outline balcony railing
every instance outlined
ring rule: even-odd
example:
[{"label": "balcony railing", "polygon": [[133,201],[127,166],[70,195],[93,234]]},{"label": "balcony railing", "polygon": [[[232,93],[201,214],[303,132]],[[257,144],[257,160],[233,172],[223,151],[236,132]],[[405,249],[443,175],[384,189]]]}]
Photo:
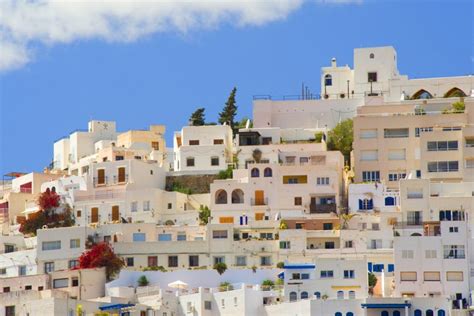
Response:
[{"label": "balcony railing", "polygon": [[94,177],[93,180],[94,187],[101,186],[106,186],[108,183],[108,177],[106,176],[104,177]]},{"label": "balcony railing", "polygon": [[114,175],[113,178],[113,184],[124,184],[128,182],[128,174],[126,174],[122,177]]},{"label": "balcony railing", "polygon": [[317,213],[315,214],[322,213],[336,213],[337,209],[337,208],[336,204],[310,204],[310,213]]},{"label": "balcony railing", "polygon": [[258,199],[252,198],[251,201],[251,205],[254,206],[264,206],[268,205],[268,198]]}]

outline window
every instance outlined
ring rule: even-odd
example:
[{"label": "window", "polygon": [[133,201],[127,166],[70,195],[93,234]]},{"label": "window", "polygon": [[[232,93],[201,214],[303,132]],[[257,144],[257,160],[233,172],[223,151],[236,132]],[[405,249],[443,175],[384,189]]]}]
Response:
[{"label": "window", "polygon": [[227,204],[227,192],[224,190],[218,190],[215,195],[215,204]]},{"label": "window", "polygon": [[294,205],[297,206],[301,206],[302,204],[302,197],[295,197],[294,200]]},{"label": "window", "polygon": [[353,242],[352,240],[349,240],[345,241],[345,248],[353,248]]},{"label": "window", "polygon": [[392,171],[388,173],[389,181],[398,181],[402,179],[406,178],[406,173],[405,171],[401,172],[396,171]]},{"label": "window", "polygon": [[270,266],[271,264],[271,256],[263,256],[261,257],[260,258],[260,265],[263,266]]},{"label": "window", "polygon": [[[349,291],[349,299],[354,299],[356,298],[355,291]],[[353,314],[349,312],[349,313],[346,314],[346,316],[350,316],[348,315],[350,314],[354,315]]]},{"label": "window", "polygon": [[79,281],[77,277],[75,277],[71,279],[71,286],[74,287],[75,287],[79,286]]},{"label": "window", "polygon": [[337,291],[337,299],[344,299],[344,292],[342,291]]},{"label": "window", "polygon": [[326,74],[324,78],[325,87],[326,86],[332,86],[332,76],[330,74]]},{"label": "window", "polygon": [[423,188],[407,188],[407,199],[422,199],[423,197]]},{"label": "window", "polygon": [[401,281],[417,281],[417,272],[408,271],[406,272],[400,272],[400,277]]},{"label": "window", "polygon": [[459,168],[459,162],[457,161],[437,161],[433,162],[428,162],[427,166],[428,172],[457,172]]},{"label": "window", "polygon": [[374,59],[374,53],[370,53],[369,57],[370,59]]},{"label": "window", "polygon": [[412,226],[422,225],[422,212],[420,211],[407,211],[407,225]]},{"label": "window", "polygon": [[244,192],[240,189],[236,189],[232,191],[231,198],[233,204],[240,204],[244,203]]},{"label": "window", "polygon": [[320,273],[320,278],[333,278],[334,275],[332,270],[321,270]]},{"label": "window", "polygon": [[344,270],[344,278],[347,279],[354,279],[355,277],[355,271],[353,270]]},{"label": "window", "polygon": [[317,177],[317,185],[329,185],[329,177]]},{"label": "window", "polygon": [[441,210],[439,213],[439,217],[440,221],[464,221],[465,217],[464,213],[463,211],[453,210]]},{"label": "window", "polygon": [[267,233],[263,232],[265,233],[260,233],[260,238],[266,240],[273,240],[273,233],[265,232]]},{"label": "window", "polygon": [[334,249],[335,247],[335,242],[331,241],[326,241],[324,244],[325,248],[323,249]]},{"label": "window", "polygon": [[127,257],[126,260],[126,266],[129,267],[133,267],[134,265],[134,258],[132,257]]},{"label": "window", "polygon": [[380,180],[380,171],[363,171],[362,174],[362,181],[365,182],[379,182]]},{"label": "window", "polygon": [[79,260],[73,259],[75,260],[69,260],[68,264],[68,268],[71,269],[75,269],[79,267]]},{"label": "window", "polygon": [[321,293],[319,292],[314,292],[314,297],[317,299],[321,299]]},{"label": "window", "polygon": [[59,279],[54,279],[53,282],[53,288],[65,288],[69,286],[69,282],[68,278],[63,278]]},{"label": "window", "polygon": [[18,267],[18,272],[19,276],[22,276],[26,275],[27,270],[25,265],[22,265]]},{"label": "window", "polygon": [[213,259],[214,264],[225,263],[225,257],[223,256],[215,256]]},{"label": "window", "polygon": [[236,265],[239,266],[245,266],[247,265],[246,256],[236,256]]},{"label": "window", "polygon": [[280,249],[290,249],[290,241],[280,241]]},{"label": "window", "polygon": [[465,249],[464,245],[444,245],[444,259],[465,259]]},{"label": "window", "polygon": [[388,160],[405,160],[406,158],[406,150],[404,149],[390,149],[388,153]]},{"label": "window", "polygon": [[15,306],[13,305],[11,306],[5,306],[5,316],[15,316],[16,314]]},{"label": "window", "polygon": [[361,150],[361,156],[360,160],[363,161],[377,161],[378,159],[378,150]]},{"label": "window", "polygon": [[394,206],[395,204],[395,198],[393,197],[386,197],[385,200],[385,206]]},{"label": "window", "polygon": [[4,253],[11,253],[15,251],[15,245],[7,244],[5,244],[4,249]]},{"label": "window", "polygon": [[148,258],[147,262],[148,260],[147,264],[148,262],[148,267],[153,267],[158,266],[158,260],[157,256],[148,256]]},{"label": "window", "polygon": [[461,271],[447,271],[446,274],[446,280],[449,281],[463,281],[463,272]]},{"label": "window", "polygon": [[213,239],[226,239],[228,238],[228,234],[227,230],[214,230],[213,233]]},{"label": "window", "polygon": [[368,82],[377,82],[377,72],[368,72]]},{"label": "window", "polygon": [[272,177],[272,169],[267,167],[267,168],[264,169],[264,177]]},{"label": "window", "polygon": [[304,291],[300,294],[301,299],[308,299],[309,295],[308,296],[308,292]]},{"label": "window", "polygon": [[194,146],[199,145],[200,141],[199,143],[199,140],[189,140],[189,144],[190,146]]},{"label": "window", "polygon": [[171,237],[172,237],[170,233],[163,233],[158,235],[158,241],[171,241]]},{"label": "window", "polygon": [[382,240],[380,239],[373,239],[369,241],[371,242],[370,243],[368,247],[370,249],[378,249],[382,248]]},{"label": "window", "polygon": [[455,226],[451,226],[450,228],[449,226],[449,232],[452,233],[457,233],[460,231],[458,230],[459,228]]},{"label": "window", "polygon": [[177,241],[185,241],[187,240],[186,233],[184,232],[178,232],[177,237]]},{"label": "window", "polygon": [[167,206],[168,209],[172,209],[172,203],[168,203]]},{"label": "window", "polygon": [[440,281],[440,272],[436,271],[425,271],[424,273],[423,271],[424,281]]},{"label": "window", "polygon": [[6,273],[6,268],[0,268],[0,275],[5,275]]},{"label": "window", "polygon": [[370,139],[377,138],[377,129],[364,129],[360,130],[360,139]]},{"label": "window", "polygon": [[436,259],[437,257],[437,251],[433,249],[427,249],[429,250],[425,250],[425,258],[428,259]]},{"label": "window", "polygon": [[80,246],[80,239],[70,239],[70,248],[79,248]]},{"label": "window", "polygon": [[133,201],[132,203],[131,201],[131,212],[137,212],[138,208],[138,203],[137,201]]},{"label": "window", "polygon": [[222,139],[214,139],[213,142],[214,145],[220,145],[224,144],[224,140]]},{"label": "window", "polygon": [[133,242],[145,242],[146,240],[146,234],[144,233],[133,233]]},{"label": "window", "polygon": [[56,250],[61,249],[61,241],[49,241],[47,242],[42,242],[42,249],[43,251]]},{"label": "window", "polygon": [[457,131],[461,130],[461,127],[459,126],[453,126],[449,127],[443,127],[442,130],[445,131]]},{"label": "window", "polygon": [[76,213],[76,217],[80,218],[82,214],[81,215],[82,211],[81,210],[77,210]]},{"label": "window", "polygon": [[204,301],[204,309],[207,310],[212,310],[212,301]]},{"label": "window", "polygon": [[373,264],[372,267],[372,271],[375,272],[382,272],[384,269],[384,264]]},{"label": "window", "polygon": [[396,128],[394,129],[384,129],[384,138],[405,138],[409,137],[409,129],[407,128]]},{"label": "window", "polygon": [[379,223],[372,223],[372,230],[380,230],[380,228]]},{"label": "window", "polygon": [[198,267],[199,265],[199,256],[197,255],[189,255],[189,266],[192,267]]},{"label": "window", "polygon": [[44,272],[46,273],[50,273],[54,271],[54,262],[45,262],[44,265]]},{"label": "window", "polygon": [[258,168],[255,168],[251,169],[251,177],[256,178],[254,177],[259,177],[259,170]]},{"label": "window", "polygon": [[143,211],[150,211],[150,201],[143,201]]},{"label": "window", "polygon": [[307,182],[307,176],[305,175],[296,175],[294,176],[283,176],[283,184],[306,184]]},{"label": "window", "polygon": [[219,157],[211,157],[211,166],[219,166]]},{"label": "window", "polygon": [[433,131],[433,127],[424,127],[422,128],[415,128],[415,137],[420,137],[420,134],[424,132],[431,132]]},{"label": "window", "polygon": [[373,200],[371,199],[359,199],[359,210],[372,210],[373,208]]},{"label": "window", "polygon": [[159,142],[155,141],[152,141],[151,144],[151,146],[153,150],[159,150]]},{"label": "window", "polygon": [[290,302],[296,301],[297,299],[297,293],[293,291],[291,293],[290,291],[289,298]]},{"label": "window", "polygon": [[168,256],[168,267],[178,267],[178,256]]},{"label": "window", "polygon": [[189,167],[194,167],[195,165],[195,159],[192,157],[188,157],[186,160],[186,166]]},{"label": "window", "polygon": [[25,290],[32,290],[32,286],[30,285],[25,285]]},{"label": "window", "polygon": [[428,141],[427,144],[427,150],[430,151],[453,151],[458,150],[458,141]]},{"label": "window", "polygon": [[332,230],[333,228],[333,223],[323,223],[323,230]]}]

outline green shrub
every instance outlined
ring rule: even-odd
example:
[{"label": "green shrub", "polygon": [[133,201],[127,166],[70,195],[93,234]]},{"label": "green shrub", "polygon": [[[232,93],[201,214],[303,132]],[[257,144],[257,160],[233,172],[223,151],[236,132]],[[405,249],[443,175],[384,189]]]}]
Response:
[{"label": "green shrub", "polygon": [[272,280],[268,280],[268,279],[263,281],[261,286],[262,288],[262,290],[266,291],[271,290],[271,289],[275,284]]},{"label": "green shrub", "polygon": [[226,281],[225,282],[221,282],[219,285],[219,290],[220,292],[229,291],[233,290],[233,287],[231,283]]},{"label": "green shrub", "polygon": [[146,276],[144,275],[143,275],[139,277],[137,281],[138,285],[139,287],[140,285],[140,287],[149,285],[149,282]]},{"label": "green shrub", "polygon": [[221,276],[227,269],[227,265],[225,263],[221,262],[214,264],[213,269],[215,269]]}]

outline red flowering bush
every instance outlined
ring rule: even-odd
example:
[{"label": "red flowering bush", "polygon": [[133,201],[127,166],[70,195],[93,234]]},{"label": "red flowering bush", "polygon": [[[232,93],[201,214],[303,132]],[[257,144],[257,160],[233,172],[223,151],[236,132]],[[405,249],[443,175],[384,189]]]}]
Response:
[{"label": "red flowering bush", "polygon": [[56,190],[51,190],[48,188],[45,192],[41,193],[37,201],[37,203],[40,209],[47,212],[56,208],[59,207],[60,203],[60,196],[54,191]]},{"label": "red flowering bush", "polygon": [[108,243],[102,242],[95,245],[90,249],[84,252],[79,258],[79,268],[82,269],[102,267],[106,267],[106,274],[108,280],[113,276],[120,271],[124,264],[123,260],[115,254],[113,250]]}]

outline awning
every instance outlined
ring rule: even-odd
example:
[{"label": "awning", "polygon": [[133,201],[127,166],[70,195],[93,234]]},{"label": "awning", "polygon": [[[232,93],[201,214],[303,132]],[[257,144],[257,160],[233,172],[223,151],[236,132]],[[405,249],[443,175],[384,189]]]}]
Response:
[{"label": "awning", "polygon": [[411,307],[411,303],[368,303],[364,304],[361,304],[362,308],[372,309],[385,308],[400,308]]},{"label": "awning", "polygon": [[315,264],[285,264],[284,267],[284,269],[315,269]]},{"label": "awning", "polygon": [[102,311],[109,310],[121,310],[121,309],[135,306],[135,304],[108,304],[106,305],[101,306],[98,308]]},{"label": "awning", "polygon": [[284,279],[284,272],[281,272],[276,276],[280,279]]}]

